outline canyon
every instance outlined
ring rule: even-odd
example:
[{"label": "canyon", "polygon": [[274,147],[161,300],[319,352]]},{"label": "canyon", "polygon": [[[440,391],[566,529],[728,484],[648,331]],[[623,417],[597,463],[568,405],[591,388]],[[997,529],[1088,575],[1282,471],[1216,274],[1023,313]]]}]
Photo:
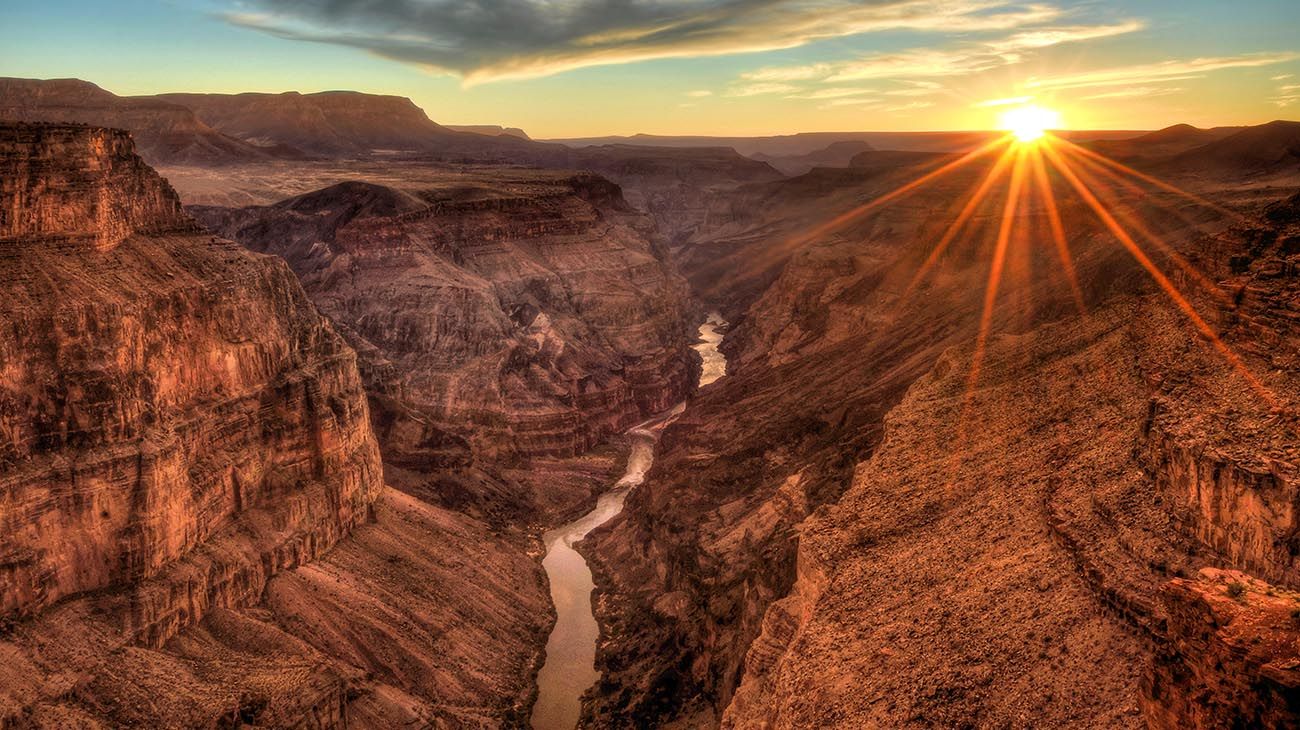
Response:
[{"label": "canyon", "polygon": [[[1296,123],[1071,136],[1060,144],[1097,198],[1075,194],[1063,170],[1044,168],[1055,198],[1004,193],[986,134],[609,139],[541,143],[507,130],[444,127],[406,99],[349,92],[118,97],[82,81],[0,80],[0,160],[0,515],[0,727],[1005,727],[1294,727],[1300,725],[1300,437],[1300,163]],[[989,292],[994,260],[1006,263],[1002,288]],[[1128,229],[1146,262],[1114,232]],[[981,185],[993,192],[959,212]]]}]

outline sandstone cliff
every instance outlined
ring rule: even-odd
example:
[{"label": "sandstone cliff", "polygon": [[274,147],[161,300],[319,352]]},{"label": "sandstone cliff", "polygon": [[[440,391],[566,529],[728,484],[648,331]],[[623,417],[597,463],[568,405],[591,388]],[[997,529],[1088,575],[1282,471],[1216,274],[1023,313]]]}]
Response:
[{"label": "sandstone cliff", "polygon": [[[91,632],[88,664],[108,660],[94,648],[159,647],[215,611],[255,604],[271,576],[320,556],[369,515],[382,484],[378,454],[353,353],[308,301],[286,265],[197,233],[168,186],[136,157],[124,133],[81,127],[5,126],[0,139],[6,235],[0,255],[7,295],[0,306],[4,376],[0,384],[0,491],[0,608],[7,623],[34,614],[72,633]],[[4,669],[4,716],[10,720],[57,694],[58,674],[87,667],[81,660],[55,661],[54,674],[32,670],[32,662],[51,657],[38,647],[56,637],[39,631],[29,642],[25,624],[17,624]],[[62,622],[49,616],[82,613],[93,606],[94,621]]]}]

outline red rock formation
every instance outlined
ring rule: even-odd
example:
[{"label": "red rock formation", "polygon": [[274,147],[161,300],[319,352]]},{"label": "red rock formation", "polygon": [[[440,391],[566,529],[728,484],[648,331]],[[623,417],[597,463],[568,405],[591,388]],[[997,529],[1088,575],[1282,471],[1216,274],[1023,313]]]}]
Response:
[{"label": "red rock formation", "polygon": [[130,136],[123,131],[37,125],[6,125],[0,132],[0,162],[6,174],[0,180],[0,247],[39,246],[43,241],[61,245],[83,240],[99,251],[111,250],[132,234],[195,232],[198,228],[183,212],[174,190],[135,154]]},{"label": "red rock formation", "polygon": [[692,376],[687,350],[690,314],[683,306],[684,288],[643,234],[648,223],[625,206],[617,187],[596,176],[486,170],[472,175],[447,175],[441,186],[407,191],[364,183],[345,183],[266,207],[240,210],[195,209],[204,221],[256,250],[281,254],[292,264],[321,310],[336,321],[360,352],[375,406],[376,425],[390,465],[418,468],[448,463],[447,450],[469,441],[481,458],[573,455],[684,398]]},{"label": "red rock formation", "polygon": [[1234,727],[1300,728],[1300,594],[1282,590],[1238,571],[1203,569],[1197,580],[1175,579],[1161,593],[1169,617],[1167,645],[1157,652],[1151,670],[1144,680],[1143,715],[1150,729],[1194,728],[1199,729]]},{"label": "red rock formation", "polygon": [[[379,457],[353,352],[309,303],[287,265],[195,231],[167,184],[139,161],[124,133],[81,127],[20,125],[0,128],[0,158],[6,237],[0,249],[0,274],[7,294],[0,303],[0,614],[21,639],[2,645],[7,658],[0,681],[0,718],[10,721],[61,691],[60,672],[75,672],[131,645],[158,648],[216,611],[255,604],[271,576],[319,557],[367,517],[382,485]],[[65,656],[57,648],[60,636],[78,635]]]}]

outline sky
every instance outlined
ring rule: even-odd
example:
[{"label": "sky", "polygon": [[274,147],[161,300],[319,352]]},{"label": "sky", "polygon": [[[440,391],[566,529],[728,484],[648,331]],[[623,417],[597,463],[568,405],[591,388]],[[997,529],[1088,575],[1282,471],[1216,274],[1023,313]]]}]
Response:
[{"label": "sky", "polygon": [[1151,130],[1179,122],[1211,127],[1300,118],[1300,3],[1295,0],[1159,0],[1019,3],[996,0],[175,0],[5,0],[0,5],[0,76],[85,79],[122,96],[170,92],[315,91],[343,89],[408,96],[442,124],[497,124],[520,127],[536,138],[634,134],[770,135],[809,131],[902,131],[994,128],[1004,110],[1028,103],[1060,111],[1062,127]]}]

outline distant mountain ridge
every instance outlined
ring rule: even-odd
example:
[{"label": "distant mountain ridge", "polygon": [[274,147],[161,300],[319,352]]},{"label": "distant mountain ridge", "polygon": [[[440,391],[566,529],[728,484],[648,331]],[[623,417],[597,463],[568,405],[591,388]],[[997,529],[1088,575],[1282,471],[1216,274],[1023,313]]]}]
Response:
[{"label": "distant mountain ridge", "polygon": [[531,141],[531,137],[522,129],[514,127],[506,127],[499,125],[445,125],[445,127],[454,131],[481,134],[489,136],[512,136]]},{"label": "distant mountain ridge", "polygon": [[282,151],[272,148],[261,148],[221,132],[204,123],[186,106],[151,97],[120,97],[91,83],[77,79],[38,80],[34,79],[0,78],[0,120],[28,122],[71,122],[132,131],[141,156],[156,163],[162,161],[179,164],[225,164],[263,160],[282,155]]},{"label": "distant mountain ridge", "polygon": [[429,119],[421,109],[405,97],[365,94],[349,91],[334,91],[306,94],[291,91],[277,94],[251,93],[229,94],[164,94],[153,97],[192,109],[201,120],[224,133],[260,145],[283,144],[313,155],[328,156],[363,154],[377,150],[426,151],[435,139],[455,133]]}]

